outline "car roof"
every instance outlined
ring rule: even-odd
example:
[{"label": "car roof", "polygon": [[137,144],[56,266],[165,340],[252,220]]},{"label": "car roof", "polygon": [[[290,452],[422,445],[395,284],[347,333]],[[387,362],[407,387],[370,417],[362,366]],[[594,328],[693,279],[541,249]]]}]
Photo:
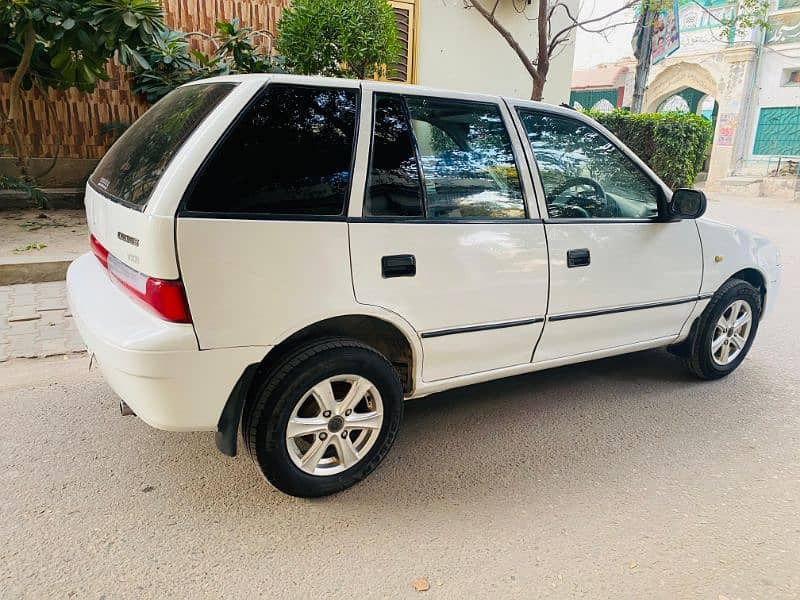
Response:
[{"label": "car roof", "polygon": [[544,110],[560,112],[572,115],[579,115],[578,111],[548,103],[494,94],[489,94],[450,89],[430,87],[412,84],[373,80],[364,80],[276,73],[260,73],[258,74],[244,74],[220,76],[197,80],[183,85],[193,85],[217,81],[236,82],[259,80],[266,82],[290,83],[307,85],[320,84],[331,86],[336,85],[353,88],[358,87],[387,92],[449,97],[459,97],[467,99],[500,101],[507,100],[517,106],[527,106]]}]

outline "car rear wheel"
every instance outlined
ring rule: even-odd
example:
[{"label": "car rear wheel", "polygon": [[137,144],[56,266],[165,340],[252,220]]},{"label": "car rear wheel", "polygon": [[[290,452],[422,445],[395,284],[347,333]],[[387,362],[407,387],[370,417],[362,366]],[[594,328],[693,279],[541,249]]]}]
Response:
[{"label": "car rear wheel", "polygon": [[327,338],[299,348],[263,377],[252,403],[246,411],[243,432],[250,454],[267,480],[278,489],[293,496],[314,497],[332,494],[352,486],[373,471],[389,451],[398,432],[403,409],[403,395],[398,375],[388,360],[375,350],[355,340],[344,338]]},{"label": "car rear wheel", "polygon": [[714,295],[702,315],[684,361],[689,370],[702,379],[716,379],[726,376],[739,366],[747,354],[753,342],[758,328],[762,308],[760,292],[751,284],[741,280],[733,279],[726,282]]}]

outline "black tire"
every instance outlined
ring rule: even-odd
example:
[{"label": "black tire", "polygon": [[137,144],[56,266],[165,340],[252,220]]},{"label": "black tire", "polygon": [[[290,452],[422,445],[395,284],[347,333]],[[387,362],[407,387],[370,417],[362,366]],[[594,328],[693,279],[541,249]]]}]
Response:
[{"label": "black tire", "polygon": [[[700,317],[694,332],[685,348],[686,352],[682,359],[684,364],[693,374],[702,379],[709,380],[718,379],[726,376],[735,370],[745,358],[756,336],[762,311],[762,300],[760,292],[750,283],[737,279],[732,279],[725,282],[712,297],[708,305]],[[750,331],[743,348],[733,361],[723,366],[713,359],[711,346],[717,322],[735,300],[742,300],[748,303],[752,312]]]},{"label": "black tire", "polygon": [[[302,346],[287,355],[255,384],[255,393],[243,416],[243,436],[251,457],[267,480],[278,489],[295,497],[319,497],[339,492],[352,486],[364,478],[376,468],[391,448],[398,432],[403,412],[403,393],[398,374],[389,361],[371,347],[349,338],[326,338]],[[286,437],[286,429],[295,406],[311,388],[327,378],[343,374],[357,375],[369,379],[377,389],[383,406],[383,421],[374,443],[362,458],[350,468],[335,474],[314,475],[301,470],[290,457]]]}]

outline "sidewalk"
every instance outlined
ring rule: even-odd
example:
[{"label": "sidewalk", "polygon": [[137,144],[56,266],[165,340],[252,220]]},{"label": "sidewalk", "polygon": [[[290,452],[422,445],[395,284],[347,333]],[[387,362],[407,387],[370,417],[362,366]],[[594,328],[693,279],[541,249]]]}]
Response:
[{"label": "sidewalk", "polygon": [[85,347],[76,329],[68,307],[66,295],[66,285],[64,281],[43,283],[0,286],[0,363],[15,358],[36,358],[85,351]]},{"label": "sidewalk", "polygon": [[68,264],[78,256],[88,250],[88,230],[84,210],[54,210],[44,211],[33,209],[0,211],[0,286],[4,285],[63,280]]}]

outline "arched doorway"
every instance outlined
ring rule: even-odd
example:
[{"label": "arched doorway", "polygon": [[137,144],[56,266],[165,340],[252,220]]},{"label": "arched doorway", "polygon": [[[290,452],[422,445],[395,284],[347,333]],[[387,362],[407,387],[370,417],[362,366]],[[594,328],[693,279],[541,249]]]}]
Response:
[{"label": "arched doorway", "polygon": [[[675,111],[696,114],[710,121],[715,133],[719,106],[717,101],[718,81],[711,71],[696,63],[681,60],[676,62],[666,61],[663,67],[654,69],[653,78],[647,89],[644,105],[646,112],[664,112]],[[712,162],[712,156],[715,152],[715,138],[712,136],[712,143],[709,148],[702,170],[696,181],[705,181]]]},{"label": "arched doorway", "polygon": [[697,114],[699,105],[703,98],[710,95],[714,98],[717,94],[717,82],[710,72],[700,65],[681,61],[659,69],[654,69],[653,77],[647,88],[644,105],[644,112],[658,112],[664,103],[672,97],[678,95],[686,101],[690,112]]}]

